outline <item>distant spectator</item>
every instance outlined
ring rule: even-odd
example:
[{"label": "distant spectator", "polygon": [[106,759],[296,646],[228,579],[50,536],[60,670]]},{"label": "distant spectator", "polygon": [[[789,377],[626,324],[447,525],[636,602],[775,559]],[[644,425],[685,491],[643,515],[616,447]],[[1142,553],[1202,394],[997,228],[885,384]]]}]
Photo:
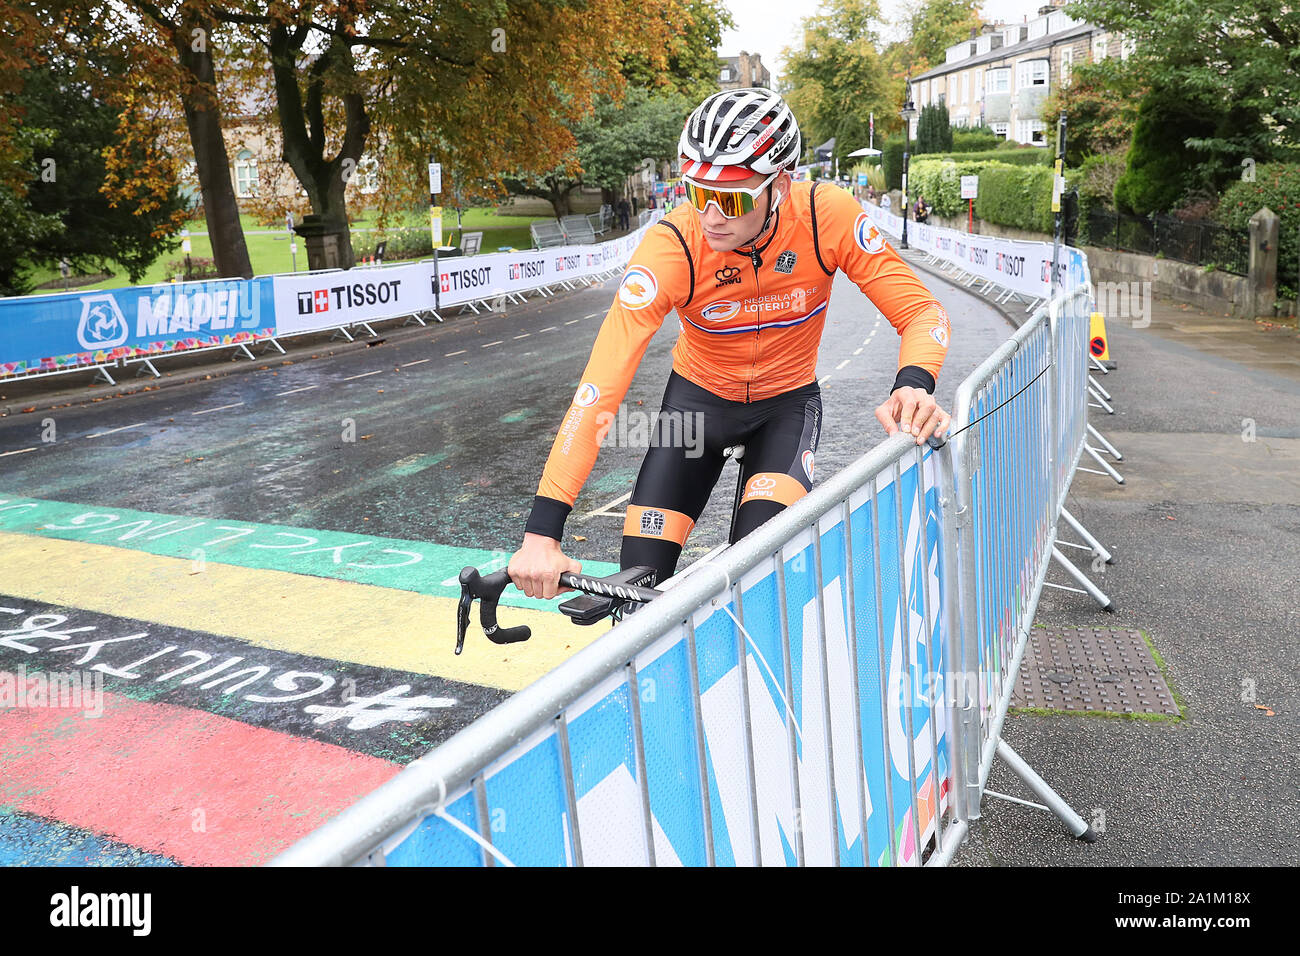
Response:
[{"label": "distant spectator", "polygon": [[624,197],[619,200],[617,204],[617,212],[621,230],[626,230],[629,228],[630,218],[630,206],[628,200]]},{"label": "distant spectator", "polygon": [[926,204],[923,196],[919,195],[914,207],[914,217],[916,222],[921,223],[926,222],[931,208]]}]

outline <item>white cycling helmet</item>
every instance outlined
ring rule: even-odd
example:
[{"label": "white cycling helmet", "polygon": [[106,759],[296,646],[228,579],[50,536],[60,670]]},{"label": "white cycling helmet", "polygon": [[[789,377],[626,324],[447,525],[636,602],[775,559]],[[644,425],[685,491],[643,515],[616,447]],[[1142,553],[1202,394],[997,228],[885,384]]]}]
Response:
[{"label": "white cycling helmet", "polygon": [[698,182],[726,182],[744,179],[755,173],[766,175],[795,166],[801,153],[800,133],[793,113],[779,94],[763,88],[746,88],[719,92],[708,97],[690,115],[678,142],[683,174]]}]

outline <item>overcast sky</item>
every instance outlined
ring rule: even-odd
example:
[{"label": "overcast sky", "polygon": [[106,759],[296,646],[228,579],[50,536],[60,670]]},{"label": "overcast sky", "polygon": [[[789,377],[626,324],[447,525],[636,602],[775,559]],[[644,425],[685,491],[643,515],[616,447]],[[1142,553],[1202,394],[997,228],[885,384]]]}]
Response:
[{"label": "overcast sky", "polygon": [[[763,63],[772,74],[774,84],[782,68],[781,49],[799,41],[798,25],[801,19],[816,14],[820,5],[819,0],[725,0],[738,27],[723,34],[720,55],[735,56],[742,50],[761,54]],[[986,21],[1019,21],[1025,14],[1034,19],[1040,6],[1046,5],[1047,0],[986,0],[981,10]],[[880,6],[883,18],[891,21],[900,19],[904,8],[903,0],[881,0]],[[897,34],[887,34],[887,39],[895,39]]]}]

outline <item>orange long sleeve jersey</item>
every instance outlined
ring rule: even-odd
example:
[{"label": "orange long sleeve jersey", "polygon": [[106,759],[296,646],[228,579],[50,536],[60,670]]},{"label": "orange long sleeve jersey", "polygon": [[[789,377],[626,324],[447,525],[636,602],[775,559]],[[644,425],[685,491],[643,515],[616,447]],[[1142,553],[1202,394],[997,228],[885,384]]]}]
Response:
[{"label": "orange long sleeve jersey", "polygon": [[580,385],[561,424],[541,478],[526,530],[561,539],[565,520],[595,462],[601,439],[613,420],[650,341],[670,311],[677,310],[682,328],[673,351],[673,367],[680,375],[724,399],[751,403],[813,382],[835,269],[840,269],[858,285],[900,334],[899,372],[894,387],[910,385],[932,392],[948,346],[951,325],[943,308],[888,243],[849,193],[834,186],[797,182],[773,216],[774,226],[754,257],[745,252],[715,253],[705,241],[697,212],[689,204],[677,207],[649,230],[631,258],[615,300],[600,329]]}]

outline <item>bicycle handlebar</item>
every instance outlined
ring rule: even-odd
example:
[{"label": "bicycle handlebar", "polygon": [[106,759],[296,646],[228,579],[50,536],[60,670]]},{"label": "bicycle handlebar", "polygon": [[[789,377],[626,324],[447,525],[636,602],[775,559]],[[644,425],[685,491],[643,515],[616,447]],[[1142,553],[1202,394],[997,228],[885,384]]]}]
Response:
[{"label": "bicycle handlebar", "polygon": [[[485,635],[494,643],[503,645],[527,641],[531,636],[531,630],[526,624],[508,628],[500,628],[497,621],[497,606],[501,595],[511,579],[505,569],[482,576],[476,568],[469,566],[460,571],[461,596],[458,603],[457,621],[458,631],[455,652],[459,656],[463,648],[473,604],[476,598],[481,601],[480,619]],[[663,593],[655,589],[564,571],[560,576],[560,587],[574,589],[588,594],[608,597],[618,602],[646,604]],[[630,572],[621,572],[610,577],[626,576]],[[643,572],[649,569],[632,569]]]}]

